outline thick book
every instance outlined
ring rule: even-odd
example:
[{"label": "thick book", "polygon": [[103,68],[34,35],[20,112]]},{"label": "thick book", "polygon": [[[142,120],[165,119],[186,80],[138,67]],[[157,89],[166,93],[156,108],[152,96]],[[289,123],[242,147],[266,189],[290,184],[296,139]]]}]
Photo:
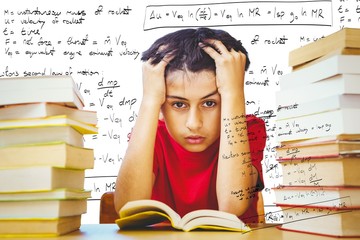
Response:
[{"label": "thick book", "polygon": [[63,142],[51,142],[53,143],[43,144],[23,145],[4,147],[0,147],[0,168],[36,166],[50,166],[67,168],[78,169],[92,169],[94,166],[94,154],[93,149],[83,148],[70,145]]},{"label": "thick book", "polygon": [[347,155],[360,154],[360,140],[350,141],[337,140],[329,141],[323,141],[319,140],[318,142],[307,143],[303,143],[299,141],[295,143],[288,142],[285,144],[283,144],[276,148],[276,157],[279,159],[294,159],[314,157],[320,156],[325,157],[338,157],[342,155]]},{"label": "thick book", "polygon": [[71,145],[79,147],[84,147],[84,135],[77,131],[73,127],[66,125],[68,126],[43,126],[31,128],[18,128],[6,129],[0,130],[0,147],[19,145],[47,144],[53,142],[64,142]]},{"label": "thick book", "polygon": [[81,215],[76,216],[64,217],[57,218],[41,219],[31,218],[33,219],[0,219],[0,238],[25,238],[29,239],[50,237],[54,237],[66,234],[79,229],[81,225]]},{"label": "thick book", "polygon": [[289,54],[289,66],[294,67],[301,65],[326,55],[337,54],[360,54],[359,47],[360,49],[360,29],[352,28],[344,28],[342,29],[314,42],[308,44],[299,48],[292,50]]},{"label": "thick book", "polygon": [[360,55],[335,55],[314,64],[310,65],[295,71],[290,72],[279,77],[279,85],[281,90],[286,89],[295,88],[317,82],[334,76],[340,74],[360,74]]},{"label": "thick book", "polygon": [[293,159],[282,159],[278,160],[282,168],[283,176],[283,185],[292,186],[360,186],[360,164],[360,158],[356,155],[354,156],[344,156],[327,158],[319,156],[317,158],[313,157],[309,158]]},{"label": "thick book", "polygon": [[23,77],[4,78],[0,78],[0,105],[5,105],[29,103],[40,102],[52,102],[62,104],[80,109],[84,108],[84,101],[73,79],[70,75],[61,75],[57,76],[45,76]]},{"label": "thick book", "polygon": [[316,144],[320,142],[324,142],[343,141],[360,141],[360,133],[356,134],[343,134],[333,135],[322,137],[318,137],[306,139],[297,140],[289,141],[284,141],[279,145],[294,145],[298,144],[301,145],[305,145]]},{"label": "thick book", "polygon": [[121,229],[144,227],[164,222],[169,221],[172,227],[175,229],[186,231],[197,229],[219,230],[245,232],[250,231],[250,228],[235,215],[225,212],[214,210],[197,210],[187,214],[182,217],[167,205],[159,201],[153,200],[139,200],[126,203],[119,211],[119,219],[115,220],[121,231]]},{"label": "thick book", "polygon": [[59,115],[65,115],[69,118],[82,122],[93,125],[97,125],[97,113],[94,111],[82,110],[72,107],[70,107],[58,104],[43,102],[34,103],[11,105],[7,105],[0,107],[0,120],[24,119],[35,118],[42,118]]},{"label": "thick book", "polygon": [[87,199],[77,199],[73,200],[39,200],[17,201],[0,201],[0,219],[12,219],[51,218],[55,218],[80,215],[86,213],[87,207]]},{"label": "thick book", "polygon": [[328,236],[335,237],[360,237],[360,230],[359,226],[360,216],[360,209],[353,208],[321,207],[304,207],[295,205],[291,207],[278,205],[283,210],[283,223],[279,229],[305,233]]},{"label": "thick book", "polygon": [[282,119],[298,117],[308,115],[324,112],[336,110],[346,108],[360,108],[359,101],[360,103],[360,94],[341,94],[339,95],[335,95],[324,97],[315,100],[299,103],[292,100],[292,104],[278,104],[277,109],[276,116],[278,120]]},{"label": "thick book", "polygon": [[[277,106],[290,106],[296,103],[300,105],[303,103],[312,103],[317,100],[322,99],[328,97],[346,94],[351,95],[360,96],[360,75],[348,74],[342,74],[331,77],[325,80],[310,84],[297,87],[298,88],[285,89],[275,92],[276,102]],[[360,104],[357,103],[357,108],[360,108]],[[326,107],[327,103],[324,103],[324,107]],[[356,104],[352,105],[356,106]]]},{"label": "thick book", "polygon": [[60,188],[79,189],[84,189],[85,170],[79,170],[71,169],[59,168],[48,166],[36,166],[34,167],[11,168],[5,169],[0,169],[0,192],[12,192],[27,191],[52,190]]},{"label": "thick book", "polygon": [[280,186],[273,189],[275,197],[275,204],[279,205],[286,206],[300,205],[308,207],[327,207],[348,208],[360,208],[360,187],[326,186]]},{"label": "thick book", "polygon": [[91,198],[91,191],[89,190],[71,189],[61,188],[59,189],[50,190],[42,191],[28,191],[10,192],[12,193],[6,192],[0,192],[0,202],[5,201],[16,201],[39,200],[54,200],[77,199],[86,199]]},{"label": "thick book", "polygon": [[293,118],[276,120],[276,127],[277,141],[281,142],[322,137],[344,134],[360,134],[360,124],[358,124],[360,121],[360,108],[350,108],[348,109],[342,109],[309,115],[298,117]]},{"label": "thick book", "polygon": [[97,127],[92,125],[88,124],[75,120],[69,118],[65,115],[57,115],[59,116],[55,116],[43,118],[24,119],[6,120],[0,121],[0,130],[4,129],[4,130],[8,129],[21,128],[44,127],[45,126],[70,126],[72,127],[82,134],[92,134],[97,133],[98,130]]}]

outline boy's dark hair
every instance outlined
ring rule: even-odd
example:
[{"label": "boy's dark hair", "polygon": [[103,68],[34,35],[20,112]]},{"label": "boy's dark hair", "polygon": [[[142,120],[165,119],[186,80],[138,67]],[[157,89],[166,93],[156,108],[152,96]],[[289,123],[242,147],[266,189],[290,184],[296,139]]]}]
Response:
[{"label": "boy's dark hair", "polygon": [[204,40],[209,39],[213,39],[221,41],[226,46],[228,50],[233,49],[236,51],[240,51],[246,55],[245,71],[248,69],[250,62],[247,51],[242,45],[241,41],[236,39],[226,32],[227,31],[205,28],[198,28],[196,29],[186,29],[180,30],[167,34],[155,41],[149,49],[143,52],[141,60],[146,61],[152,57],[152,64],[156,64],[160,62],[166,54],[170,53],[174,55],[174,57],[166,68],[166,73],[176,70],[187,70],[193,72],[197,72],[203,70],[211,70],[215,71],[216,68],[214,60],[206,53],[202,49],[199,45],[200,41],[205,44]]}]

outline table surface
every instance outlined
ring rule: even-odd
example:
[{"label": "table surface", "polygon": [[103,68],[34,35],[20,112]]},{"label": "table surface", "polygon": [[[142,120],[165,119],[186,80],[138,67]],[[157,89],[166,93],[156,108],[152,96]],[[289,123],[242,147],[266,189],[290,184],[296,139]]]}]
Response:
[{"label": "table surface", "polygon": [[[246,233],[219,231],[198,231],[186,232],[169,229],[157,229],[127,230],[120,230],[116,224],[83,224],[79,230],[73,232],[59,237],[45,238],[41,238],[42,240],[49,239],[53,240],[94,239],[106,239],[135,240],[139,239],[144,240],[148,239],[165,240],[197,240],[201,239],[212,240],[265,240],[280,240],[284,239],[299,240],[311,240],[315,239],[324,240],[334,240],[335,238],[314,235],[280,230],[275,227],[275,225],[266,224],[253,227],[253,231]],[[359,240],[360,238],[350,238],[353,240]]]}]

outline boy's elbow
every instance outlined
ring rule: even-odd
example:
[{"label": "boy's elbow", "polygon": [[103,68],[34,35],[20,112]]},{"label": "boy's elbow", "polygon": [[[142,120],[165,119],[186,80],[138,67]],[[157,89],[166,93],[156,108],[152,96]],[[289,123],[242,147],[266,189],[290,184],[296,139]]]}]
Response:
[{"label": "boy's elbow", "polygon": [[115,210],[118,214],[120,210],[124,204],[124,203],[121,202],[119,191],[115,190],[114,195],[114,204]]},{"label": "boy's elbow", "polygon": [[239,217],[240,216],[244,214],[249,207],[250,205],[250,201],[246,200],[242,201],[236,201],[239,203],[235,203],[231,201],[224,201],[219,203],[219,210],[221,211],[230,213],[235,215]]}]

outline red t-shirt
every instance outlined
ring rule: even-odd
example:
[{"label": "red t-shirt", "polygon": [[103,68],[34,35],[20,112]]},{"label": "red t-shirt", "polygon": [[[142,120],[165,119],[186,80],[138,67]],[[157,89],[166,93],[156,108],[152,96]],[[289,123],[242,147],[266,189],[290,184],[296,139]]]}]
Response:
[{"label": "red t-shirt", "polygon": [[[218,205],[216,193],[216,186],[217,168],[219,149],[219,139],[203,152],[190,152],[186,150],[175,141],[169,134],[163,121],[159,121],[155,145],[154,162],[153,171],[156,177],[152,194],[152,198],[166,203],[182,216],[191,211],[199,209],[218,209]],[[263,182],[261,162],[266,140],[266,132],[264,122],[260,119],[253,116],[247,116],[247,122],[252,162],[258,171],[259,175],[257,191],[263,190]],[[243,221],[248,223],[257,221],[257,213],[256,209],[257,193],[251,205],[244,215],[240,216]]]}]

